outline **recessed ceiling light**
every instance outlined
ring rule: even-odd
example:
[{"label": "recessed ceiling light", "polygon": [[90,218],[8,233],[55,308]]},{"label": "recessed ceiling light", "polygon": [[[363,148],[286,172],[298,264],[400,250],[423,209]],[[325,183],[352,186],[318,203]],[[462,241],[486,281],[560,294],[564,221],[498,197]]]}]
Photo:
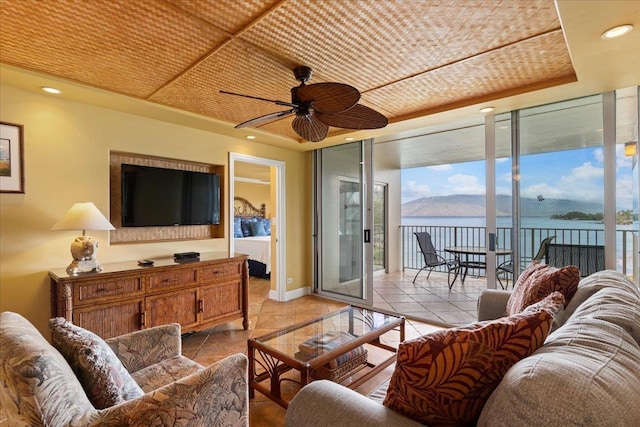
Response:
[{"label": "recessed ceiling light", "polygon": [[352,141],[356,138],[351,137],[347,137],[346,136],[345,141]]},{"label": "recessed ceiling light", "polygon": [[256,139],[256,136],[252,135],[248,135],[247,137],[246,135],[246,139],[252,140]]},{"label": "recessed ceiling light", "polygon": [[62,92],[62,91],[56,88],[44,86],[40,89],[48,93],[53,94],[61,94]]},{"label": "recessed ceiling light", "polygon": [[601,38],[606,40],[622,36],[632,31],[634,27],[630,24],[626,24],[624,25],[616,26],[602,33]]},{"label": "recessed ceiling light", "polygon": [[488,113],[494,111],[495,108],[491,106],[487,107],[485,107],[480,109],[479,111],[482,113]]}]

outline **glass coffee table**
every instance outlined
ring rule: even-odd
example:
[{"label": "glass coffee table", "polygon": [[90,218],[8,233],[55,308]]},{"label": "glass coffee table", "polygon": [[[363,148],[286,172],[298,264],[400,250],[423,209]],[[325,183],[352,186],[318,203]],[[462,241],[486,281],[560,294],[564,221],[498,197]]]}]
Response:
[{"label": "glass coffee table", "polygon": [[[348,387],[356,388],[396,361],[397,348],[381,342],[380,337],[387,332],[394,330],[399,331],[399,343],[405,340],[405,318],[358,307],[349,306],[328,314],[317,317],[266,335],[248,340],[249,376],[249,387],[250,397],[254,398],[256,390],[287,409],[288,403],[283,397],[281,391],[281,382],[286,381],[298,382],[303,387],[315,379],[328,379],[339,383],[349,379]],[[389,357],[374,365],[368,360],[365,344],[381,348],[391,353]],[[283,374],[294,369],[299,372],[299,381],[291,376],[283,377]],[[362,375],[353,376],[362,369]]]}]

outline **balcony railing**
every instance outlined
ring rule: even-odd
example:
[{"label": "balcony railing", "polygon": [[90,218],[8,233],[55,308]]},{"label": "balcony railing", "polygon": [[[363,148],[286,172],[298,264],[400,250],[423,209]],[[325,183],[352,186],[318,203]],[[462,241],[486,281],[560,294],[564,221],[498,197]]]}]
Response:
[{"label": "balcony railing", "polygon": [[[400,225],[402,239],[403,257],[402,263],[403,269],[420,269],[424,264],[416,239],[413,233],[426,231],[430,233],[435,248],[446,258],[454,257],[444,252],[444,247],[455,246],[462,246],[485,247],[485,227],[465,226],[444,226]],[[520,238],[521,244],[520,255],[522,259],[530,259],[537,253],[541,241],[550,236],[556,236],[553,243],[564,245],[572,245],[600,247],[604,245],[604,230],[596,229],[527,228],[522,228]],[[616,230],[616,248],[617,270],[624,274],[631,275],[632,265],[632,246],[633,230]],[[496,244],[497,248],[511,249],[511,228],[499,227],[496,234]],[[469,262],[483,262],[482,256],[471,256]],[[474,275],[485,275],[484,270],[476,269],[468,272]],[[505,260],[498,257],[497,264]]]}]

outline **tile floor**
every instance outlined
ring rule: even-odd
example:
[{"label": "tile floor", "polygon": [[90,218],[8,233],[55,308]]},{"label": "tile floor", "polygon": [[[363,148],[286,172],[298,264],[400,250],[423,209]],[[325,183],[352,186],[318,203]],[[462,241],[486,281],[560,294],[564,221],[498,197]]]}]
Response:
[{"label": "tile floor", "polygon": [[421,272],[415,283],[412,282],[417,270],[407,270],[403,272],[398,272],[387,274],[374,275],[374,294],[373,299],[375,307],[401,313],[409,318],[415,318],[433,322],[440,322],[450,325],[462,326],[477,320],[477,302],[478,298],[487,285],[484,277],[467,276],[465,283],[461,284],[459,279],[455,282],[451,290],[449,290],[446,273],[433,272],[427,280],[427,272]]},{"label": "tile floor", "polygon": [[[374,305],[381,309],[402,313],[408,318],[406,326],[406,338],[410,339],[440,329],[444,324],[463,325],[476,320],[476,300],[486,285],[484,278],[467,277],[464,286],[457,281],[452,290],[447,289],[446,274],[433,272],[428,280],[424,272],[420,274],[416,283],[412,283],[416,270],[374,276]],[[308,296],[287,302],[281,303],[268,299],[269,281],[252,278],[250,286],[250,329],[244,331],[239,320],[204,331],[184,336],[183,341],[183,354],[204,365],[208,365],[230,354],[247,351],[247,338],[259,336],[303,320],[336,310],[346,304],[314,296]],[[250,427],[283,427],[285,410],[261,394],[256,392],[256,397],[250,401]],[[367,394],[390,376],[395,365],[391,366],[356,390],[361,393]],[[389,344],[397,344],[397,333],[390,332],[381,338]],[[283,391],[289,400],[295,394],[296,388]],[[0,406],[0,426],[8,425]],[[375,357],[375,348],[370,350],[371,357]]]},{"label": "tile floor", "polygon": [[[381,308],[401,312],[410,317],[406,325],[406,339],[413,338],[440,329],[443,323],[465,324],[475,320],[475,301],[482,287],[486,286],[483,281],[468,278],[463,288],[459,286],[450,292],[446,283],[446,275],[433,273],[429,280],[420,277],[415,285],[411,283],[416,272],[410,271],[376,278],[374,302]],[[234,352],[247,352],[247,338],[262,335],[303,320],[336,310],[346,304],[314,296],[308,296],[287,302],[281,303],[268,299],[269,281],[252,278],[250,286],[250,315],[251,325],[248,331],[243,331],[240,320],[183,337],[183,354],[204,365],[212,363]],[[285,410],[258,392],[250,404],[250,427],[283,427]],[[395,365],[391,366],[357,389],[359,393],[367,394],[390,376]],[[286,381],[282,392],[288,400],[297,392],[297,386]],[[397,345],[398,332],[390,332],[381,338],[388,344]],[[369,356],[376,358],[374,347]],[[433,322],[421,321],[417,318],[429,319]]]}]

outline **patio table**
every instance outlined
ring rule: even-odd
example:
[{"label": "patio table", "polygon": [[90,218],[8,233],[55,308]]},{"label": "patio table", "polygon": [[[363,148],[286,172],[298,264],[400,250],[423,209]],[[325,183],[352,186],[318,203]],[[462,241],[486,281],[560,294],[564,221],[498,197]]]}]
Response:
[{"label": "patio table", "polygon": [[[488,250],[486,247],[470,246],[455,246],[451,247],[445,247],[444,250],[449,253],[453,254],[455,258],[459,261],[461,267],[465,267],[461,279],[463,285],[469,268],[477,268],[486,269],[486,263],[484,260],[470,259],[470,256],[487,258],[486,257]],[[496,248],[494,252],[498,256],[511,255],[511,250],[507,249],[500,249]]]}]

